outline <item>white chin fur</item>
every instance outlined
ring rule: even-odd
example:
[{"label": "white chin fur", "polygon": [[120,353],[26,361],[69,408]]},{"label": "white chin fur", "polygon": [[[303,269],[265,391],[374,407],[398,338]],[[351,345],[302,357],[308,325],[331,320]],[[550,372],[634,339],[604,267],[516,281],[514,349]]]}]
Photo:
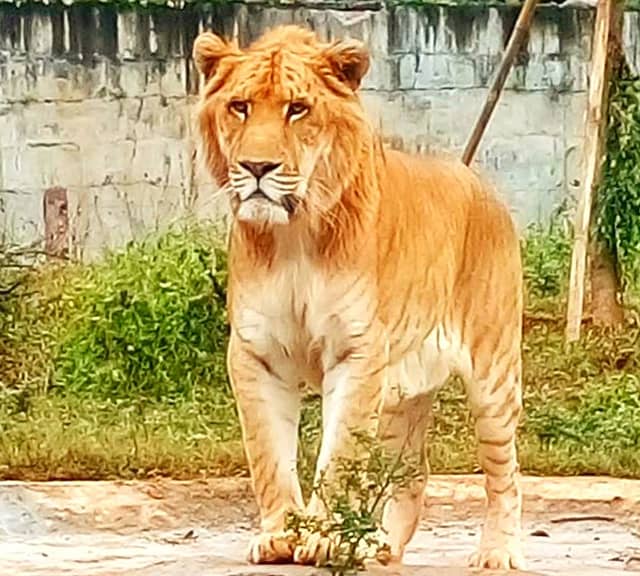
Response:
[{"label": "white chin fur", "polygon": [[241,202],[236,215],[238,220],[242,221],[266,224],[288,224],[289,220],[289,215],[286,210],[282,207],[265,200],[257,199],[253,199]]}]

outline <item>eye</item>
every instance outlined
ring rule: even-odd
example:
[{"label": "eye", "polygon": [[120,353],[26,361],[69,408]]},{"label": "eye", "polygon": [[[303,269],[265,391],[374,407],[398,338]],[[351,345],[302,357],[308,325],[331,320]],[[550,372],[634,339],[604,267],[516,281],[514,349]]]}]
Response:
[{"label": "eye", "polygon": [[249,110],[249,106],[248,102],[240,100],[234,100],[229,103],[228,107],[229,111],[244,119],[248,116]]},{"label": "eye", "polygon": [[289,104],[287,110],[287,117],[290,119],[299,118],[306,114],[309,110],[309,106],[305,103],[300,101],[294,101]]}]

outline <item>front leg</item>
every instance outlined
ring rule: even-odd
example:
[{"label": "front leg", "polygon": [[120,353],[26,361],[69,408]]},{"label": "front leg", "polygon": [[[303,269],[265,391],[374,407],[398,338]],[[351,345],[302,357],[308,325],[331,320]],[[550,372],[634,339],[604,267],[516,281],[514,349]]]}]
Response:
[{"label": "front leg", "polygon": [[284,534],[287,512],[302,510],[304,504],[297,474],[297,432],[300,414],[300,396],[297,387],[289,385],[279,377],[267,360],[256,354],[248,344],[242,342],[232,334],[229,347],[228,362],[229,374],[238,408],[245,451],[248,459],[253,486],[261,517],[261,534],[250,543],[249,561],[253,563],[284,563],[292,561],[295,544],[290,535]]},{"label": "front leg", "polygon": [[[366,346],[349,347],[347,355],[343,352],[326,360],[328,365],[323,380],[323,430],[322,441],[316,467],[315,483],[322,481],[326,490],[330,491],[335,480],[336,466],[341,459],[356,456],[358,434],[365,434],[372,437],[377,433],[383,383],[386,376],[387,354],[382,334],[377,338],[370,334],[365,338]],[[294,561],[301,564],[316,564],[325,560],[330,556],[330,540],[317,534],[308,534],[295,550]],[[315,491],[311,497],[307,510],[309,516],[321,517],[329,512]]]},{"label": "front leg", "polygon": [[496,569],[526,569],[521,546],[522,495],[520,490],[516,449],[516,432],[521,411],[521,374],[519,349],[510,357],[504,354],[505,362],[492,364],[485,379],[479,378],[468,384],[471,408],[476,422],[476,431],[480,464],[485,474],[485,487],[487,499],[486,518],[479,549],[469,560],[472,567]]}]

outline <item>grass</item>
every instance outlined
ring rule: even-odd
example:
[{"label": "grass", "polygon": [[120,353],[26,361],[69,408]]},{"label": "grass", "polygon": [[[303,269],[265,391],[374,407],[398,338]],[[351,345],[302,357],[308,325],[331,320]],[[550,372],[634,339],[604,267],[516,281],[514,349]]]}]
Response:
[{"label": "grass", "polygon": [[[225,311],[226,259],[214,231],[189,226],[132,246],[93,265],[47,266],[21,276],[21,287],[0,298],[0,479],[135,478],[163,475],[179,478],[246,473],[234,401],[226,378],[224,358],[227,334]],[[563,297],[566,287],[569,247],[566,230],[558,224],[528,230],[523,243],[527,299],[524,351],[525,413],[518,442],[523,472],[542,474],[607,474],[640,478],[640,328],[631,324],[622,333],[606,335],[588,327],[582,341],[566,352],[563,343]],[[474,472],[477,468],[471,422],[460,382],[453,381],[438,397],[429,447],[432,472]],[[306,403],[300,435],[304,438],[300,467],[306,485],[310,483],[319,435],[319,407],[317,399]],[[0,286],[12,285],[16,273],[0,276]]]}]

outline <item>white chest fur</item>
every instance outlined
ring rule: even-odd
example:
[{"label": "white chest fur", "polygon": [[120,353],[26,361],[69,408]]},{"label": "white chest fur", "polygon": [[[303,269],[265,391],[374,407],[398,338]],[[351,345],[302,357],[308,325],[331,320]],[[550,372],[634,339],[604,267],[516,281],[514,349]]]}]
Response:
[{"label": "white chest fur", "polygon": [[349,336],[371,321],[372,312],[370,286],[362,279],[352,275],[330,275],[304,256],[280,261],[276,269],[263,280],[251,286],[243,286],[242,295],[234,304],[235,312],[233,326],[242,340],[250,345],[255,353],[267,360],[277,375],[288,383],[298,385],[302,383],[315,387],[319,386],[324,368],[332,363],[332,358],[339,354]]},{"label": "white chest fur", "polygon": [[[254,353],[268,362],[274,373],[287,385],[301,387],[305,385],[318,391],[327,366],[332,366],[348,346],[349,339],[377,320],[374,316],[377,309],[374,283],[364,277],[353,274],[328,273],[303,254],[298,253],[289,258],[282,258],[270,274],[250,285],[243,285],[240,297],[234,303],[233,328],[241,340],[249,345]],[[388,384],[399,393],[411,396],[428,392],[442,385],[451,371],[462,373],[466,376],[471,370],[468,352],[455,333],[444,330],[442,326],[435,326],[388,368]],[[389,353],[382,342],[381,354]]]}]

